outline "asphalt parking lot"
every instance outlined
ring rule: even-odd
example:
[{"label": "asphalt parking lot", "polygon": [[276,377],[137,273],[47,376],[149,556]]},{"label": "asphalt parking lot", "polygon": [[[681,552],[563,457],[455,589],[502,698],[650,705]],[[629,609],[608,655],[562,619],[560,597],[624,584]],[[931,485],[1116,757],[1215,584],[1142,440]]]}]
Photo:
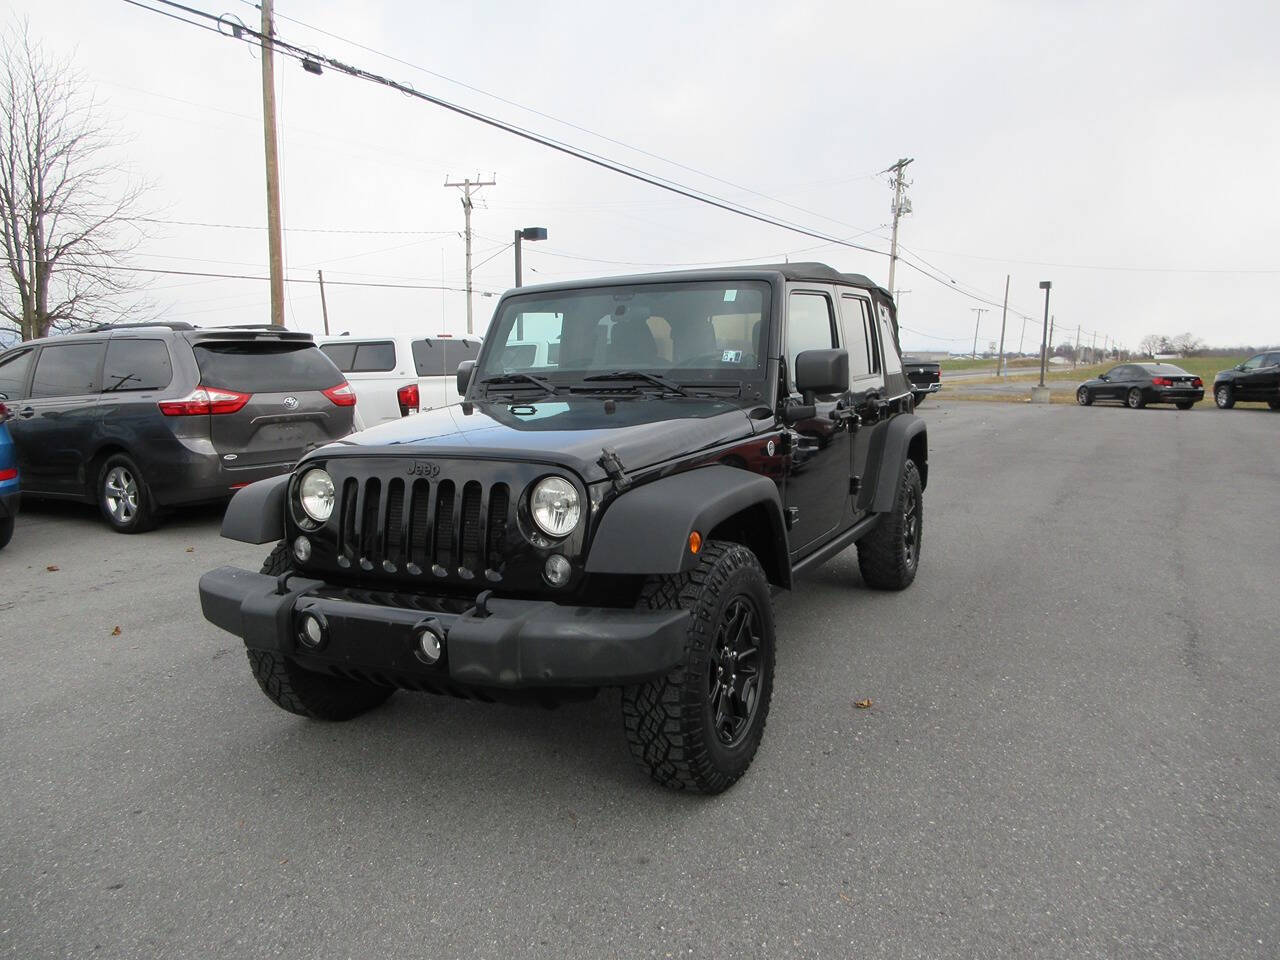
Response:
[{"label": "asphalt parking lot", "polygon": [[1261,409],[1173,411],[949,402],[944,396],[923,406],[932,442],[921,576],[905,594],[874,594],[862,588],[853,554],[844,554],[776,605],[780,636],[777,684],[765,742],[751,772],[725,796],[676,796],[648,783],[630,764],[613,695],[548,712],[403,694],[349,725],[312,724],[278,710],[257,691],[238,641],[204,622],[194,593],[197,575],[222,562],[256,566],[266,551],[217,539],[218,511],[187,512],[141,538],[110,534],[87,507],[31,506],[0,559],[0,754],[0,955],[7,957],[549,957],[1275,957],[1280,951],[1280,415]]}]

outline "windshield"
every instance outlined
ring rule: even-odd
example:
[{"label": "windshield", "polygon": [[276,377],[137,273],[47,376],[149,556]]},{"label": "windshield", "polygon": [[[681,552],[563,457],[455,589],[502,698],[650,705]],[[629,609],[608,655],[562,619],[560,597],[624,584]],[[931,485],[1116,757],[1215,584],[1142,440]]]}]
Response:
[{"label": "windshield", "polygon": [[766,282],[717,280],[661,284],[638,284],[518,296],[507,300],[486,336],[478,380],[524,373],[553,382],[570,382],[605,373],[635,371],[654,374],[678,383],[735,382],[763,379],[770,288]]}]

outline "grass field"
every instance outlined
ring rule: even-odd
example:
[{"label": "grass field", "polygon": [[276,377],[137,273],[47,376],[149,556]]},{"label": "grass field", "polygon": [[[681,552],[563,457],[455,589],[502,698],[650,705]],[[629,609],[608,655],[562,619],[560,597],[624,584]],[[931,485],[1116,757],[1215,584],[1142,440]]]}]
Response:
[{"label": "grass field", "polygon": [[[1234,357],[1184,358],[1170,363],[1202,378],[1207,392],[1212,390],[1213,380],[1217,372],[1230,368],[1246,360],[1246,356]],[[1116,360],[1104,364],[1080,366],[1075,369],[1050,367],[1046,373],[1046,381],[1083,381],[1092,378],[1116,365]],[[1038,380],[1039,372],[1038,363],[1029,368],[1010,364],[1008,377],[997,377],[993,375],[987,378],[966,379],[965,384],[994,384],[1009,381]],[[946,383],[945,368],[942,382]]]}]

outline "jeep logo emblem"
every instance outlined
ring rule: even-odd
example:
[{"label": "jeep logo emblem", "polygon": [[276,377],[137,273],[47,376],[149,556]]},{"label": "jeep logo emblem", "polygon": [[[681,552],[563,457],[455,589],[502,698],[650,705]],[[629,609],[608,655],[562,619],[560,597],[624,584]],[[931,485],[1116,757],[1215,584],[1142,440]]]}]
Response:
[{"label": "jeep logo emblem", "polygon": [[283,401],[284,406],[289,409],[296,409],[299,402],[295,396],[286,396]]},{"label": "jeep logo emblem", "polygon": [[434,478],[439,475],[440,469],[437,464],[426,462],[413,462],[407,468],[407,475],[412,476]]}]

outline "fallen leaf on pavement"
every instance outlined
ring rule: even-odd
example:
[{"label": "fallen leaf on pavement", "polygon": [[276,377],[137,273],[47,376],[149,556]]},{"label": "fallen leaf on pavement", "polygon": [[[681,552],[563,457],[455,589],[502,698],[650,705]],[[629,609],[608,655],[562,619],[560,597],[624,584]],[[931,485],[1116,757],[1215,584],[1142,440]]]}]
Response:
[{"label": "fallen leaf on pavement", "polygon": [[869,709],[873,704],[873,700],[870,698],[863,699],[854,701],[854,707],[861,709]]},{"label": "fallen leaf on pavement", "polygon": [[58,572],[60,568],[56,565],[48,565],[45,569],[49,572]]},{"label": "fallen leaf on pavement", "polygon": [[190,546],[186,548],[186,552],[189,553],[193,553],[194,551],[194,546]]},{"label": "fallen leaf on pavement", "polygon": [[117,626],[115,626],[111,632],[111,636],[115,637],[120,636],[122,632],[121,628],[118,624]]}]

